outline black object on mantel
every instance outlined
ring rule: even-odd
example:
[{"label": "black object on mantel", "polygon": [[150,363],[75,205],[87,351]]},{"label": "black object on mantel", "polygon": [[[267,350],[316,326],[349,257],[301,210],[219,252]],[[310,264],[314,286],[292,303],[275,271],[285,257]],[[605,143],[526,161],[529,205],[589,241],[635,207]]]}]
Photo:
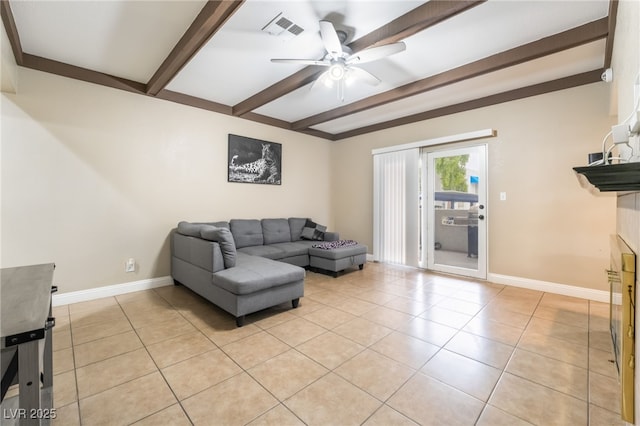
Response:
[{"label": "black object on mantel", "polygon": [[640,162],[633,162],[629,163],[625,163],[609,165],[603,165],[579,167],[574,167],[573,171],[586,177],[588,181],[602,192],[621,191],[640,191]]}]

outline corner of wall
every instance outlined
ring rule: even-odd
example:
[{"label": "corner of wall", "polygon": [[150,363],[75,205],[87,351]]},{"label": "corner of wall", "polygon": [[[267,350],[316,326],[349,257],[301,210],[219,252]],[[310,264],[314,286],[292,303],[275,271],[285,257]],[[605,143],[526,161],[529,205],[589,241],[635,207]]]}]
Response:
[{"label": "corner of wall", "polygon": [[18,78],[17,65],[12,50],[4,25],[2,25],[0,50],[1,54],[0,64],[0,77],[1,83],[0,88],[3,93],[16,93],[18,85]]}]

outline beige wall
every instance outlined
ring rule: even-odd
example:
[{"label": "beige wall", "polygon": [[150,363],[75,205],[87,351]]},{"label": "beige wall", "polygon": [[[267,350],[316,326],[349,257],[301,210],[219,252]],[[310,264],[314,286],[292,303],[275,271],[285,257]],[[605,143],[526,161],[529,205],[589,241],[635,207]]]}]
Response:
[{"label": "beige wall", "polygon": [[[489,161],[488,166],[489,205],[487,212],[489,232],[489,273],[602,290],[607,286],[600,277],[608,262],[608,237],[615,229],[615,196],[594,196],[580,187],[572,167],[586,164],[588,152],[600,151],[601,140],[615,120],[609,114],[609,89],[605,82],[589,85],[417,123],[335,142],[331,150],[333,173],[333,212],[337,230],[348,230],[348,235],[372,247],[372,149],[489,128],[497,130],[499,136],[487,140]],[[507,192],[507,201],[499,201],[499,192]]]},{"label": "beige wall", "polygon": [[[595,197],[580,188],[570,167],[585,163],[587,153],[598,150],[603,129],[610,125],[607,85],[599,83],[332,143],[242,120],[25,69],[19,68],[20,92],[2,96],[2,266],[56,261],[56,277],[61,293],[169,275],[167,231],[180,220],[208,220],[249,217],[311,216],[347,237],[357,239],[372,247],[371,149],[490,127],[498,130],[498,137],[489,141],[490,231],[489,272],[494,273],[601,289],[597,276],[606,265],[608,236],[612,232],[615,198]],[[283,186],[264,186],[226,183],[227,133],[234,133],[283,143]],[[135,274],[124,273],[124,262],[132,256],[140,265]],[[501,191],[508,192],[508,201],[499,202],[496,195]]]},{"label": "beige wall", "polygon": [[[571,167],[585,164],[587,152],[599,151],[601,138],[616,118],[609,115],[609,95],[617,96],[617,88],[599,83],[364,135],[339,142],[330,142],[218,114],[20,68],[12,81],[21,83],[18,95],[2,93],[1,168],[2,188],[0,266],[56,261],[56,279],[62,293],[169,275],[167,232],[179,220],[211,220],[245,217],[308,216],[372,247],[372,149],[487,128],[496,128],[499,137],[489,140],[489,273],[493,273],[606,290],[599,276],[608,262],[608,235],[615,231],[615,196],[594,196],[580,188]],[[226,183],[226,134],[232,133],[283,143],[283,185],[278,187]],[[635,18],[622,20],[630,45],[637,47],[630,25],[637,24],[637,2],[620,2],[621,11],[631,10]],[[133,274],[124,274],[124,263],[129,256],[137,259],[140,268]],[[498,201],[498,192],[508,192],[507,201]]]},{"label": "beige wall", "polygon": [[[226,220],[231,218],[312,217],[332,229],[329,179],[330,143],[324,140],[210,112],[26,69],[19,68],[20,89],[17,95],[2,93],[1,168],[2,188],[1,225],[2,267],[53,261],[57,266],[55,277],[61,293],[170,275],[167,233],[181,220]],[[226,170],[228,133],[282,143],[283,169],[282,186],[227,183]],[[139,268],[135,273],[124,273],[124,263],[129,258],[136,258]]]}]

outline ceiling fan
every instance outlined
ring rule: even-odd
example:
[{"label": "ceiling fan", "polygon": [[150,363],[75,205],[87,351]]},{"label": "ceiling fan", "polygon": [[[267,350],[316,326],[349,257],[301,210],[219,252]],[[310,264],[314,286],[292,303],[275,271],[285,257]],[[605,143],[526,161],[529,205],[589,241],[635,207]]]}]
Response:
[{"label": "ceiling fan", "polygon": [[275,63],[287,63],[324,66],[329,68],[313,82],[311,89],[318,83],[323,83],[329,87],[337,86],[337,92],[339,100],[344,101],[345,83],[353,77],[375,86],[382,81],[367,71],[354,65],[375,61],[405,50],[406,46],[404,42],[398,42],[366,49],[354,53],[345,43],[347,36],[346,32],[336,29],[330,21],[320,20],[320,34],[327,53],[322,60],[294,59],[270,59]]}]

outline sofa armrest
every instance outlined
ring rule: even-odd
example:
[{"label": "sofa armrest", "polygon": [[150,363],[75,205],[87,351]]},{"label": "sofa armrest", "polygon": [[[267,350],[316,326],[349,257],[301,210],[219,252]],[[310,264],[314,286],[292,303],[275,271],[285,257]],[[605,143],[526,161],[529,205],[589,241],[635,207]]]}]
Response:
[{"label": "sofa armrest", "polygon": [[323,241],[338,241],[339,239],[339,233],[337,232],[325,232]]}]

